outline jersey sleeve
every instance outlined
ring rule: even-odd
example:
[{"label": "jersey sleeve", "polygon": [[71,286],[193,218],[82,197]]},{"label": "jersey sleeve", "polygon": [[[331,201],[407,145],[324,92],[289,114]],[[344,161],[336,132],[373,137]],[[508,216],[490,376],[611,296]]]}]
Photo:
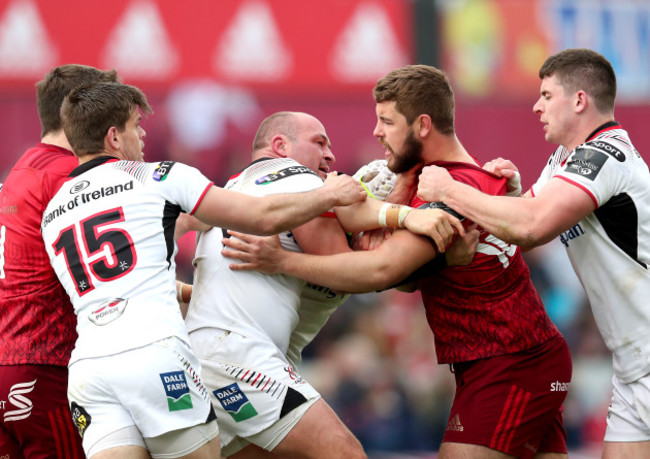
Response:
[{"label": "jersey sleeve", "polygon": [[163,161],[154,164],[151,180],[158,185],[159,191],[166,200],[177,205],[185,212],[191,214],[194,212],[213,183],[196,168],[181,163],[170,161]]},{"label": "jersey sleeve", "polygon": [[564,160],[568,157],[569,153],[564,147],[560,146],[556,150],[549,158],[545,166],[537,180],[531,187],[531,192],[534,197],[541,189],[554,175],[561,166]]},{"label": "jersey sleeve", "polygon": [[566,163],[558,172],[556,176],[584,190],[592,199],[596,207],[601,206],[623,189],[627,180],[631,175],[631,163],[623,152],[610,142],[601,141],[597,143],[589,142],[576,148],[569,157]]}]

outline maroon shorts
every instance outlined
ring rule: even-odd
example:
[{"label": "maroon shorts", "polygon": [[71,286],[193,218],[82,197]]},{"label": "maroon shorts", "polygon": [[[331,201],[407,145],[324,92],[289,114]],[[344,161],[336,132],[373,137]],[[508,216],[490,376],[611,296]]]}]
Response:
[{"label": "maroon shorts", "polygon": [[72,421],[67,398],[67,379],[68,371],[66,367],[47,365],[0,365],[0,414],[2,422],[0,426],[0,457],[7,457],[11,459],[26,458],[50,458],[83,459],[84,455],[79,434]]},{"label": "maroon shorts", "polygon": [[531,458],[538,452],[566,453],[566,432],[563,425],[563,405],[572,375],[572,366],[570,352],[563,338],[559,337],[550,340],[530,350],[453,365],[456,382],[456,393],[443,442],[467,443],[485,446],[521,458]]}]

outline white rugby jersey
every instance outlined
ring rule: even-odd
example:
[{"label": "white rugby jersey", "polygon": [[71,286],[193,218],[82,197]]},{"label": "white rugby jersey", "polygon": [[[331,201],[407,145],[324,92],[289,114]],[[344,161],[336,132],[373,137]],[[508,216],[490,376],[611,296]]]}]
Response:
[{"label": "white rugby jersey", "polygon": [[596,210],[560,236],[560,240],[565,246],[574,269],[585,290],[604,341],[613,354],[614,372],[624,382],[632,382],[650,372],[650,274],[647,267],[650,262],[650,175],[647,165],[633,146],[626,131],[613,121],[602,126],[570,154],[562,146],[552,155],[542,174],[531,190],[534,196],[552,177],[558,177],[585,191],[595,203]]},{"label": "white rugby jersey", "polygon": [[181,211],[193,213],[212,183],[197,170],[183,164],[166,161],[155,163],[121,161],[114,158],[102,157],[90,161],[76,168],[48,205],[43,215],[41,230],[50,261],[58,277],[71,299],[77,318],[78,338],[69,364],[81,359],[109,355],[140,347],[170,336],[176,336],[189,343],[176,297],[174,257],[177,249],[174,239],[175,220]]},{"label": "white rugby jersey", "polygon": [[302,362],[302,351],[315,337],[323,327],[337,308],[347,300],[350,296],[349,294],[339,294],[326,287],[308,283],[306,283],[301,291],[299,315],[299,320],[298,324],[291,334],[288,349],[286,355],[290,362],[296,367]]},{"label": "white rugby jersey", "polygon": [[[198,234],[196,254],[194,261],[194,286],[186,320],[189,332],[204,327],[211,327],[234,331],[243,335],[270,339],[283,353],[287,352],[290,335],[298,323],[301,292],[306,281],[282,274],[268,275],[252,271],[234,272],[228,266],[239,261],[221,256],[222,239],[226,233],[220,227]],[[254,162],[241,172],[230,179],[225,188],[257,196],[309,191],[322,186],[323,182],[317,174],[292,159],[284,158],[264,158]],[[284,249],[302,251],[289,231],[279,234]]]}]

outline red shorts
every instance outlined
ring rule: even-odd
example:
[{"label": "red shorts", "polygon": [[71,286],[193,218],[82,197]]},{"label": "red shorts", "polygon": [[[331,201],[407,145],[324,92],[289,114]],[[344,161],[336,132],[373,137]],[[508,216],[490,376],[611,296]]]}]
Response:
[{"label": "red shorts", "polygon": [[521,458],[531,458],[538,452],[566,453],[566,432],[563,425],[563,405],[572,375],[572,364],[569,349],[563,338],[559,336],[529,350],[506,355],[472,361],[453,365],[456,382],[456,393],[443,442],[467,443],[485,446]]},{"label": "red shorts", "polygon": [[0,457],[17,458],[52,458],[81,459],[85,458],[81,443],[81,438],[73,423],[67,400],[67,381],[68,371],[66,367],[47,365],[0,365],[0,414],[2,422],[0,426]]}]

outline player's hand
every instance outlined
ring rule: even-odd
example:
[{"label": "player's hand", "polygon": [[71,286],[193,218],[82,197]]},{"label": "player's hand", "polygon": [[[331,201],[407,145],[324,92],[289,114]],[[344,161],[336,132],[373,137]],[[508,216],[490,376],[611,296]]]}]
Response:
[{"label": "player's hand", "polygon": [[453,179],[447,170],[447,169],[437,166],[428,166],[423,168],[422,172],[419,179],[418,191],[418,195],[423,201],[432,202],[444,202],[447,195],[447,188],[453,185]]},{"label": "player's hand", "polygon": [[474,257],[480,234],[476,224],[474,223],[465,228],[465,235],[457,238],[446,251],[445,254],[447,266],[465,266],[470,264]]},{"label": "player's hand", "polygon": [[394,188],[397,175],[389,170],[387,164],[387,160],[374,160],[360,168],[353,176],[354,179],[359,181],[370,197],[384,201]]},{"label": "player's hand", "polygon": [[221,254],[226,257],[236,259],[244,262],[230,264],[229,268],[234,271],[258,271],[270,274],[275,274],[280,272],[281,263],[283,256],[283,251],[278,235],[265,237],[252,235],[229,230],[228,233],[231,237],[222,239],[222,243],[226,248],[222,249]]},{"label": "player's hand", "polygon": [[346,206],[365,200],[367,196],[366,192],[359,182],[350,176],[343,174],[339,174],[336,172],[329,172],[322,188],[323,192],[330,193],[334,200],[332,206]]},{"label": "player's hand", "polygon": [[444,210],[438,209],[413,209],[407,216],[404,222],[407,229],[414,233],[429,236],[435,243],[439,253],[443,253],[448,245],[452,242],[453,237],[457,234],[464,236],[465,230],[460,220]]},{"label": "player's hand", "polygon": [[506,196],[520,196],[522,191],[520,174],[516,166],[511,161],[501,158],[497,158],[484,164],[483,169],[484,169],[496,175],[507,179],[507,189]]}]

